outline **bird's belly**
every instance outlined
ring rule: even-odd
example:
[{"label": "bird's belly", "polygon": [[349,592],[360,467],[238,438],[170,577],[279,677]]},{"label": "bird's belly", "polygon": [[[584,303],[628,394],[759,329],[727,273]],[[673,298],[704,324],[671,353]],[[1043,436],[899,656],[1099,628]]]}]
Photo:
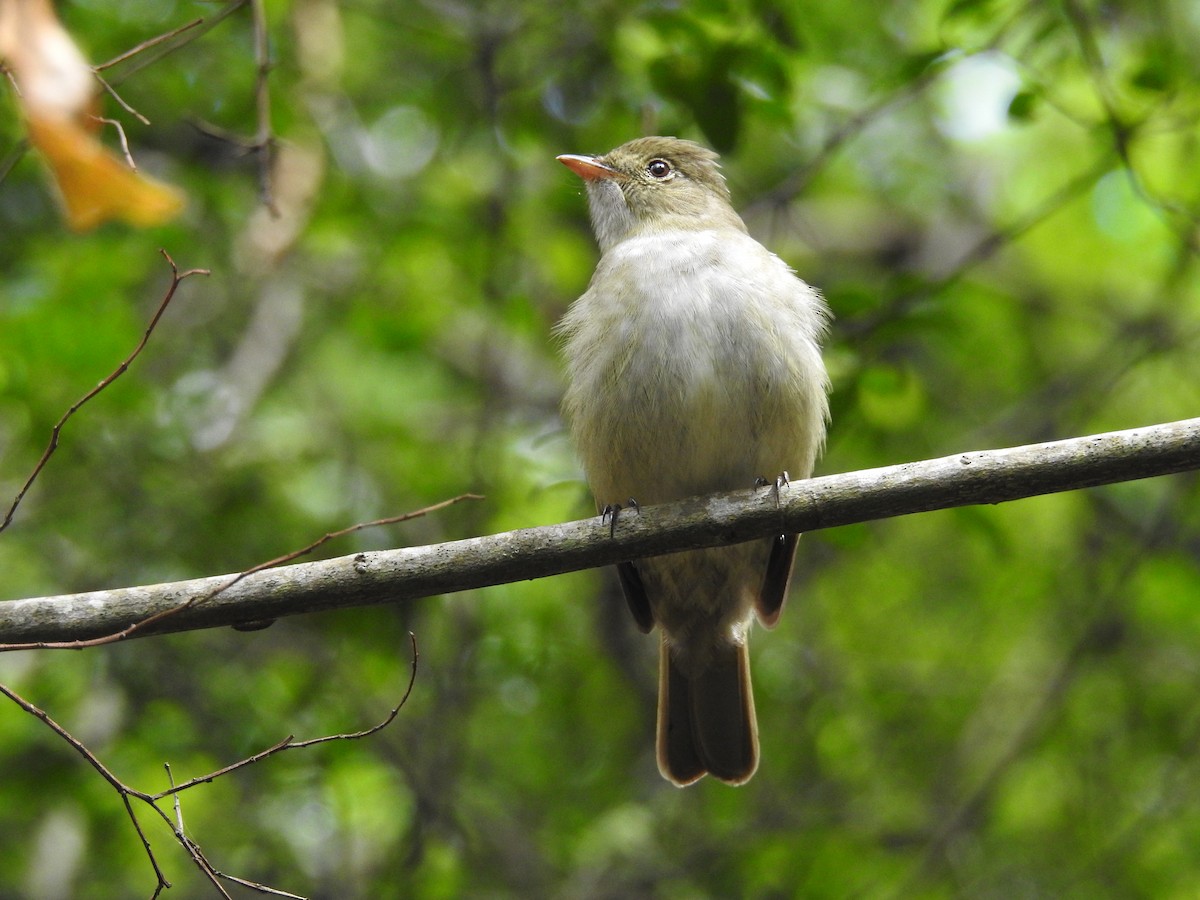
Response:
[{"label": "bird's belly", "polygon": [[625,334],[624,352],[614,362],[608,383],[611,394],[601,405],[620,417],[608,424],[605,448],[614,465],[608,466],[617,503],[630,496],[642,503],[654,503],[721,490],[750,487],[757,475],[773,476],[788,463],[778,433],[788,418],[784,411],[769,405],[788,402],[771,389],[769,352],[744,335],[737,344],[723,340],[711,323],[673,321],[650,330],[632,327]]}]

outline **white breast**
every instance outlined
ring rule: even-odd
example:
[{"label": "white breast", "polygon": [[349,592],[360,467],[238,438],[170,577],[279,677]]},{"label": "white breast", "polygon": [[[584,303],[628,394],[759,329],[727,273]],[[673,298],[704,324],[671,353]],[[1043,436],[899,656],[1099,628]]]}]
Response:
[{"label": "white breast", "polygon": [[757,475],[772,477],[786,469],[795,477],[808,476],[824,435],[826,379],[817,344],[824,327],[824,306],[817,293],[792,273],[784,263],[743,232],[729,229],[717,231],[683,231],[624,240],[603,256],[590,286],[560,324],[571,379],[563,407],[598,503],[625,502],[629,496],[647,504],[716,490],[749,487]]}]

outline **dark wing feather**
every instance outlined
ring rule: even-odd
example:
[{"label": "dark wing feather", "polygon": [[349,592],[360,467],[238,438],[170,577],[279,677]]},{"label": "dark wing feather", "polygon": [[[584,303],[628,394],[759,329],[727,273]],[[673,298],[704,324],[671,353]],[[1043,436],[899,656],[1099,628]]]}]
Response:
[{"label": "dark wing feather", "polygon": [[623,562],[616,565],[618,577],[629,608],[640,630],[644,633],[651,631],[654,625],[652,610],[640,576],[632,562]]},{"label": "dark wing feather", "polygon": [[799,534],[785,534],[773,539],[769,558],[761,591],[756,604],[759,621],[769,629],[777,623],[788,593],[791,575]]}]

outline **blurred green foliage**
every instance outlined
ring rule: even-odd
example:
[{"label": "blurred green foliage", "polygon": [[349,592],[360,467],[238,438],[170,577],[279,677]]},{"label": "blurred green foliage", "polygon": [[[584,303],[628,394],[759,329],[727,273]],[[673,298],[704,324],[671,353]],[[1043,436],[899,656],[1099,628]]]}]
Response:
[{"label": "blurred green foliage", "polygon": [[[130,352],[170,280],[157,248],[212,275],[186,280],[146,351],[127,375],[68,424],[62,445],[0,541],[0,597],[10,599],[237,571],[342,527],[475,491],[488,499],[323,547],[328,554],[443,540],[585,516],[590,505],[556,413],[561,381],[550,328],[587,283],[596,255],[579,186],[554,155],[603,151],[641,133],[676,133],[717,147],[750,230],[824,291],[837,317],[827,350],[835,413],[822,473],[1185,418],[1199,410],[1200,15],[1191,0],[1131,3],[940,0],[889,5],[731,0],[678,4],[292,0],[269,5],[278,220],[260,206],[257,158],[218,136],[255,134],[254,40],[248,7],[148,66],[138,57],[106,73],[150,127],[120,114],[141,166],[187,189],[191,204],[179,223],[147,233],[109,225],[87,236],[65,233],[37,158],[26,152],[11,91],[0,107],[0,493],[12,497],[40,455],[56,418]],[[607,573],[589,572],[396,606],[288,619],[258,633],[223,631],[147,639],[84,653],[0,656],[0,679],[51,713],[132,785],[148,791],[209,771],[282,739],[359,729],[383,718],[408,681],[410,629],[421,649],[416,690],[395,723],[372,739],[285,754],[182,796],[187,829],[221,870],[315,897],[1196,897],[1200,878],[1200,489],[1191,475],[992,507],[955,510],[811,534],[802,541],[794,596],[778,630],[753,638],[764,764],[748,787],[673,789],[656,774],[652,745],[655,640],[637,635]],[[116,794],[67,746],[15,705],[0,706],[0,896],[148,896],[154,877]],[[212,3],[78,1],[59,10],[96,62],[215,9]],[[212,894],[159,823],[142,818],[179,896]]]}]

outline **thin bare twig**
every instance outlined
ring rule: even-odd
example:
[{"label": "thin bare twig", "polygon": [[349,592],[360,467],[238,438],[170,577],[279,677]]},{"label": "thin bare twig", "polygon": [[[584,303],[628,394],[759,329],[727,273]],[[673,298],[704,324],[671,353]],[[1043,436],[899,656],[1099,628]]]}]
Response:
[{"label": "thin bare twig", "polygon": [[62,429],[75,413],[124,374],[144,349],[182,281],[194,275],[209,275],[210,271],[203,269],[190,269],[181,273],[172,258],[163,248],[159,251],[171,268],[171,282],[158,307],[145,329],[139,343],[120,365],[72,405],[54,425],[49,442],[41,457],[10,505],[0,526],[0,533],[9,527],[20,504],[58,447]]},{"label": "thin bare twig", "polygon": [[130,168],[135,171],[137,170],[136,164],[131,154],[124,128],[118,120],[95,116],[91,117],[96,121],[113,126],[117,132],[119,141],[126,161]]},{"label": "thin bare twig", "polygon": [[172,885],[159,865],[148,838],[143,830],[134,810],[130,799],[132,795],[129,791],[120,791],[123,804],[146,853],[157,878],[157,884],[154,896],[158,896],[163,889],[169,889]]},{"label": "thin bare twig", "polygon": [[202,24],[205,20],[201,18],[197,18],[183,25],[145,41],[109,60],[93,67],[94,71],[98,72],[119,64],[153,47],[158,45]]},{"label": "thin bare twig", "polygon": [[305,900],[304,896],[295,894],[275,888],[259,883],[240,878],[218,870],[214,870],[220,878],[267,895],[289,898],[289,900]]},{"label": "thin bare twig", "polygon": [[[147,40],[124,52],[106,62],[92,66],[93,76],[107,93],[127,112],[145,125],[150,125],[150,120],[127,103],[108,80],[101,75],[102,71],[134,57],[151,48],[171,39],[204,23],[204,18],[198,18],[168,32]],[[133,165],[122,133],[122,144],[126,150],[126,156]]]},{"label": "thin bare twig", "polygon": [[19,98],[23,95],[18,82],[11,68],[0,62],[0,73],[6,77],[15,93]]},{"label": "thin bare twig", "polygon": [[[109,81],[101,75],[102,71],[118,65],[200,26],[205,23],[205,19],[198,18],[145,41],[103,63],[92,66],[93,75],[105,91],[127,112],[145,125],[150,125],[150,120],[126,102]],[[209,22],[210,28],[232,11],[227,9]],[[197,32],[191,39],[198,38],[209,29],[205,28]],[[165,52],[170,52],[187,41],[168,47]],[[146,65],[161,58],[164,54],[155,55]],[[229,4],[234,7],[240,4]],[[132,72],[126,72],[127,77]]]},{"label": "thin bare twig", "polygon": [[[28,713],[38,719],[72,747],[78,753],[85,758],[110,785],[119,790],[125,790],[123,783],[90,752],[87,747],[56,721],[45,711],[23,698],[4,684],[0,683],[0,693],[15,703]],[[150,795],[132,790],[128,792],[142,800],[150,800]]]}]

